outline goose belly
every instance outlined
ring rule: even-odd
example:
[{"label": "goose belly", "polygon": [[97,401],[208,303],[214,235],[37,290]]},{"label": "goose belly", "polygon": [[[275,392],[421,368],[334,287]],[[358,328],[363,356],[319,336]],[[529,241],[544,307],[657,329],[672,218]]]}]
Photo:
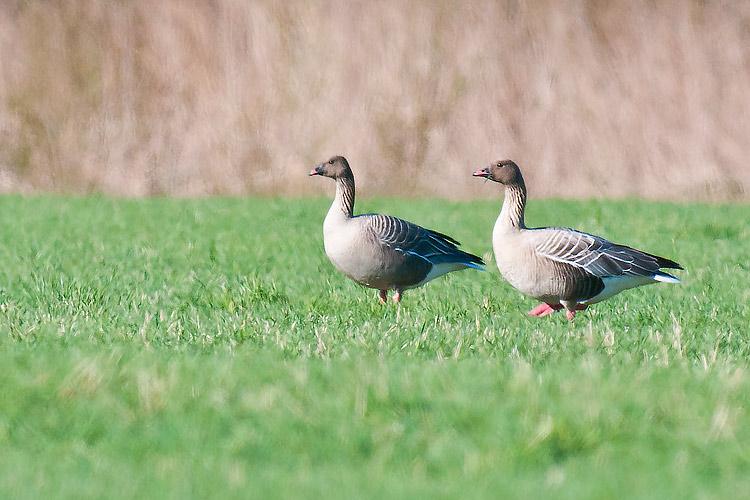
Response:
[{"label": "goose belly", "polygon": [[493,246],[497,266],[503,278],[516,289],[525,295],[539,300],[556,304],[564,293],[564,283],[551,276],[545,276],[541,267],[537,265],[537,259],[532,250],[513,237],[505,237],[495,234],[493,238]]},{"label": "goose belly", "polygon": [[325,253],[336,269],[358,283],[373,288],[383,288],[383,269],[377,264],[380,260],[373,249],[363,243],[357,238],[357,234],[344,228],[324,232],[324,241]]},{"label": "goose belly", "polygon": [[535,279],[534,274],[527,267],[518,266],[511,262],[505,262],[497,259],[498,268],[503,278],[512,286],[523,294],[531,297],[538,298],[549,296],[553,291],[547,289],[543,289]]},{"label": "goose belly", "polygon": [[531,266],[518,264],[523,261],[517,250],[506,248],[495,249],[496,264],[503,278],[516,289],[527,296],[538,297],[549,294],[550,290],[542,290]]}]

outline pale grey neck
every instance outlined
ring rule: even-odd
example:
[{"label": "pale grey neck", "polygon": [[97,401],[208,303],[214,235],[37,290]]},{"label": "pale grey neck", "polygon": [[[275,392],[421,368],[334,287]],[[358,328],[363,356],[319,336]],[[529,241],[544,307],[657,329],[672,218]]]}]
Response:
[{"label": "pale grey neck", "polygon": [[525,229],[524,215],[526,200],[526,189],[522,180],[520,183],[506,186],[505,191],[505,196],[498,222],[506,228],[519,229]]},{"label": "pale grey neck", "polygon": [[355,197],[355,187],[353,178],[345,177],[336,179],[336,193],[332,208],[336,207],[343,213],[345,217],[350,218],[353,216],[353,212]]}]

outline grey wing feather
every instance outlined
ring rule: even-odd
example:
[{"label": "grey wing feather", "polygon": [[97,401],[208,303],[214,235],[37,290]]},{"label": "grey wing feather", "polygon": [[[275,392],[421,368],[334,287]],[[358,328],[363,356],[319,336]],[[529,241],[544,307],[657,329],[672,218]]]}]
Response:
[{"label": "grey wing feather", "polygon": [[420,257],[434,265],[447,262],[464,263],[468,265],[481,266],[485,264],[480,257],[463,251],[458,248],[459,243],[448,236],[438,232],[430,230],[409,222],[392,216],[374,214],[368,216],[368,226],[379,242],[388,247],[395,250]]},{"label": "grey wing feather", "polygon": [[537,254],[555,261],[583,269],[589,273],[599,278],[625,275],[650,277],[660,273],[660,267],[672,267],[681,268],[675,262],[622,245],[615,244],[597,236],[566,228],[549,228],[541,230],[546,233],[544,238],[537,244],[536,249]]}]

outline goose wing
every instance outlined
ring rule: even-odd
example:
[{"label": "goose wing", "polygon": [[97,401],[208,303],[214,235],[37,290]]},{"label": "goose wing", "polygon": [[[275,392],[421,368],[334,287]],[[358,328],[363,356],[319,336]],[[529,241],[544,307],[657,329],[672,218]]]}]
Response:
[{"label": "goose wing", "polygon": [[581,269],[593,276],[600,278],[620,276],[649,277],[666,276],[677,279],[667,273],[661,272],[660,268],[683,269],[676,262],[623,245],[616,244],[597,236],[567,228],[549,228],[540,230],[540,237],[535,246],[537,255],[559,263]]},{"label": "goose wing", "polygon": [[459,249],[460,243],[449,236],[392,216],[374,214],[367,217],[367,227],[378,243],[383,246],[397,252],[417,257],[434,265],[453,263],[481,269],[484,264],[482,258]]}]

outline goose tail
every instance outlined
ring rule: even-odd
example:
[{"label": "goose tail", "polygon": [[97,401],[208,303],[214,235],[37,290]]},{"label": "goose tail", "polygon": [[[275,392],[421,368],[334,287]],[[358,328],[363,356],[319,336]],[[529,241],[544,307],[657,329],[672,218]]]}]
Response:
[{"label": "goose tail", "polygon": [[677,277],[665,272],[659,271],[653,275],[653,279],[660,282],[667,283],[676,284],[681,283],[681,280]]}]

